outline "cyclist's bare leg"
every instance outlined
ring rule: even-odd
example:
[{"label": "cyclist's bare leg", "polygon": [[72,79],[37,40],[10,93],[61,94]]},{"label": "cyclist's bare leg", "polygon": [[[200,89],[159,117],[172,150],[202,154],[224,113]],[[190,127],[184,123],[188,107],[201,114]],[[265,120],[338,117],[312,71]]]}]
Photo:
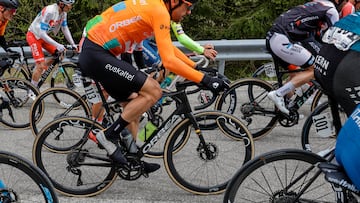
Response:
[{"label": "cyclist's bare leg", "polygon": [[289,114],[289,110],[286,107],[283,98],[286,95],[288,95],[295,90],[295,88],[299,87],[304,84],[311,81],[314,77],[314,66],[312,65],[305,70],[292,75],[291,79],[281,87],[278,89],[269,93],[268,96],[283,113],[288,114]]},{"label": "cyclist's bare leg", "polygon": [[[92,107],[92,118],[97,121],[101,123],[103,120],[105,110],[104,109],[102,105],[102,102],[98,102],[100,103],[93,104]],[[103,94],[105,99],[107,100],[107,99],[109,95],[108,94],[105,90],[102,90],[102,94]]]},{"label": "cyclist's bare leg", "polygon": [[43,61],[37,62],[33,71],[31,82],[33,84],[36,86],[37,86],[40,78],[43,72],[46,71],[49,66],[54,60],[52,58],[50,59],[45,60],[47,61]]},{"label": "cyclist's bare leg", "polygon": [[132,122],[138,120],[142,114],[148,110],[149,109],[160,99],[162,95],[162,91],[158,82],[153,79],[149,77],[148,77],[140,91],[138,92],[138,96],[133,99],[125,106],[121,116],[125,121]]},{"label": "cyclist's bare leg", "polygon": [[311,81],[313,78],[314,80],[314,66],[312,65],[305,70],[296,74],[291,78],[290,82],[292,82],[295,87],[295,88],[299,87],[304,84]]},{"label": "cyclist's bare leg", "polygon": [[[140,117],[138,117],[138,119],[133,120],[135,121],[130,122],[126,128],[129,130],[132,135],[134,139],[135,140],[136,140],[138,132],[139,125],[140,121]],[[130,100],[131,100],[137,97],[138,95],[138,93],[133,93],[127,98]],[[124,109],[125,107],[129,102],[121,102],[120,104]]]}]

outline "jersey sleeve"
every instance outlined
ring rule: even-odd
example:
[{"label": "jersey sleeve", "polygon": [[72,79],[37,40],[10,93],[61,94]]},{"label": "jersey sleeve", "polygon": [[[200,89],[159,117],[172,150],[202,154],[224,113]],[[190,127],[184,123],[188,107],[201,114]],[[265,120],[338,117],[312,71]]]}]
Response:
[{"label": "jersey sleeve", "polygon": [[192,64],[185,63],[182,59],[185,59],[182,57],[186,57],[185,54],[177,53],[175,55],[175,47],[172,43],[170,35],[170,17],[166,10],[162,10],[154,13],[153,18],[153,28],[157,45],[158,45],[158,51],[163,63],[164,67],[174,73],[184,77],[189,80],[199,83],[205,75],[198,71],[193,68],[195,66],[195,62],[188,62]]},{"label": "jersey sleeve", "polygon": [[203,54],[204,51],[204,47],[203,47],[198,43],[193,40],[187,35],[185,33],[183,30],[182,25],[179,23],[173,22],[172,20],[171,24],[171,28],[177,39],[184,47],[199,54]]}]

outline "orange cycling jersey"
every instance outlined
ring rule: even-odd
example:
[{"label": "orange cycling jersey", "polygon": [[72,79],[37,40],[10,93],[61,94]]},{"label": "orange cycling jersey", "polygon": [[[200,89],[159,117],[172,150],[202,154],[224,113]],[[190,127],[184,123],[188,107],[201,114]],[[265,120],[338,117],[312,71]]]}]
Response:
[{"label": "orange cycling jersey", "polygon": [[0,36],[4,36],[6,27],[9,21],[7,20],[5,21],[0,21]]},{"label": "orange cycling jersey", "polygon": [[100,15],[96,16],[87,23],[86,28],[86,37],[93,42],[101,46],[105,49],[110,51],[115,56],[119,56],[120,54],[130,50],[133,44],[138,44],[143,40],[151,36],[155,36],[160,56],[165,67],[176,74],[180,75],[192,81],[199,83],[202,79],[204,75],[200,72],[193,69],[195,63],[191,60],[176,47],[172,43],[170,35],[170,15],[163,1],[163,0],[135,0],[120,2],[109,8]]}]

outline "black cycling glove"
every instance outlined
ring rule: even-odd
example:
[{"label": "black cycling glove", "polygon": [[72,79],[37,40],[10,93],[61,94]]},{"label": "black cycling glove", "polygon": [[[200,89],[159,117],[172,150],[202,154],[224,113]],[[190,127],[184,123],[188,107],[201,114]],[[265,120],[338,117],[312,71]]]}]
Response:
[{"label": "black cycling glove", "polygon": [[206,88],[210,90],[214,93],[217,94],[225,89],[228,89],[229,87],[229,83],[224,80],[217,77],[210,77],[206,73],[201,81],[201,85],[202,83]]}]

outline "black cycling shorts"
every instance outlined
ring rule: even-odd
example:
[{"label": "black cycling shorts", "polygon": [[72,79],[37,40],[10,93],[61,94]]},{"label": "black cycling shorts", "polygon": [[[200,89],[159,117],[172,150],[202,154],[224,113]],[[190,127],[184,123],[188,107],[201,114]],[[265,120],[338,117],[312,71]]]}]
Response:
[{"label": "black cycling shorts", "polygon": [[91,78],[96,81],[100,82],[109,95],[118,101],[126,101],[131,94],[135,92],[139,92],[148,76],[143,72],[138,70],[130,64],[124,61],[118,59],[108,51],[104,49],[100,46],[90,41],[89,39],[85,38],[79,58],[79,62],[80,68],[83,74]]},{"label": "black cycling shorts", "polygon": [[336,100],[342,107],[345,111],[348,116],[352,113],[356,106],[360,101],[360,52],[354,51],[353,50],[345,51],[338,50],[334,45],[324,44],[319,54],[316,58],[315,63],[315,68],[314,72],[316,80],[320,83],[326,94],[327,94]]}]

